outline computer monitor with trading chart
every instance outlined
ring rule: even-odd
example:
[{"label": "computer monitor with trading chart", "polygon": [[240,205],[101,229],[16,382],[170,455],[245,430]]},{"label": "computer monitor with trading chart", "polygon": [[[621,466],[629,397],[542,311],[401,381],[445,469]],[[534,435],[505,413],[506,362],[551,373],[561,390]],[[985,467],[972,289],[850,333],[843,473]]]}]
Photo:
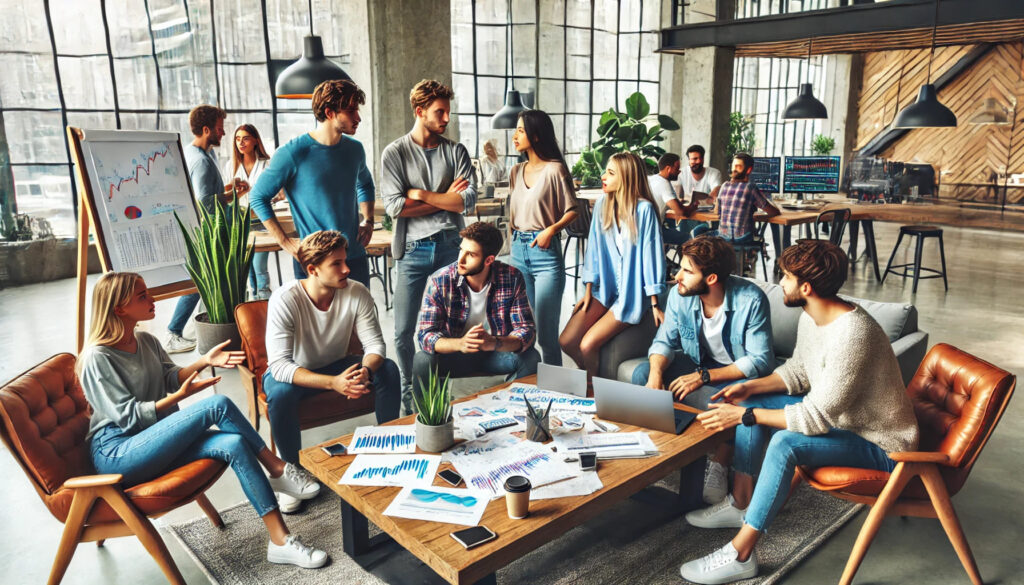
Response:
[{"label": "computer monitor with trading chart", "polygon": [[783,191],[789,193],[838,193],[840,180],[840,166],[841,158],[837,156],[786,156],[785,160],[783,182]]}]

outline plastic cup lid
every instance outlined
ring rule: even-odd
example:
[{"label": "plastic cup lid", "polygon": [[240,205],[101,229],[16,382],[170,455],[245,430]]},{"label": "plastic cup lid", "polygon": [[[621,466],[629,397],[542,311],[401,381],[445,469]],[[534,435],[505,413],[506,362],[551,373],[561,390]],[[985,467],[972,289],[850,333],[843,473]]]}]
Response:
[{"label": "plastic cup lid", "polygon": [[504,483],[504,487],[507,492],[518,493],[529,491],[532,487],[529,479],[523,476],[517,476],[509,476]]}]

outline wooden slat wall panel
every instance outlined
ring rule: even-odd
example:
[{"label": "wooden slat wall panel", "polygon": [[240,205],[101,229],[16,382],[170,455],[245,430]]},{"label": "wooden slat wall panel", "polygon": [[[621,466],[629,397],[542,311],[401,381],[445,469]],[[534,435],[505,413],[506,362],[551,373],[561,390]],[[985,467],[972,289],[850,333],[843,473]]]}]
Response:
[{"label": "wooden slat wall panel", "polygon": [[[995,191],[987,186],[995,174],[1024,172],[1024,112],[1014,118],[1013,110],[1018,102],[1024,108],[1024,90],[1021,42],[999,44],[968,71],[941,90],[938,98],[957,115],[959,124],[957,128],[912,130],[879,155],[884,158],[899,161],[918,161],[933,164],[941,175],[941,196],[973,201],[996,202]],[[897,111],[913,102],[927,75],[928,50],[917,50],[876,52],[865,55],[863,82],[859,103],[858,149],[893,121]],[[987,97],[993,97],[1004,107],[1010,108],[1014,123],[1005,125],[977,125],[968,123]],[[930,78],[935,79],[974,47],[968,46],[937,48]],[[1008,200],[1020,203],[1021,189],[1008,193]]]}]

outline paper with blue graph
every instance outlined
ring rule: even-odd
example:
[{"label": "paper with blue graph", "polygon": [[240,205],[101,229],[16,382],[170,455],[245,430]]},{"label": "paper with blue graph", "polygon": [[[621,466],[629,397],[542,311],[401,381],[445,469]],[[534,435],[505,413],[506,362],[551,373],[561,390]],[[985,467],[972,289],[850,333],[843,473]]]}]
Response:
[{"label": "paper with blue graph", "polygon": [[357,427],[348,448],[349,454],[363,454],[367,453],[384,454],[410,454],[415,453],[415,425],[403,425],[399,426],[371,426]]},{"label": "paper with blue graph", "polygon": [[504,495],[504,481],[508,476],[519,475],[528,477],[534,487],[548,484],[579,475],[580,471],[578,465],[569,465],[548,447],[542,444],[525,441],[490,452],[473,453],[469,452],[449,454],[449,459],[458,472],[462,475],[467,487],[486,491],[492,498]]},{"label": "paper with blue graph", "polygon": [[488,395],[492,401],[506,402],[511,405],[525,407],[525,399],[529,399],[530,405],[546,407],[551,402],[552,412],[569,411],[584,414],[596,414],[596,404],[593,398],[580,397],[570,394],[540,389],[534,385],[519,383],[514,383],[507,388]]},{"label": "paper with blue graph", "polygon": [[448,488],[432,486],[428,487],[404,487],[384,511],[384,515],[405,518],[432,521],[472,526],[478,525],[490,501],[490,494],[479,490]]},{"label": "paper with blue graph", "polygon": [[440,455],[378,455],[365,454],[356,456],[338,483],[346,485],[389,486],[431,485],[441,460]]}]

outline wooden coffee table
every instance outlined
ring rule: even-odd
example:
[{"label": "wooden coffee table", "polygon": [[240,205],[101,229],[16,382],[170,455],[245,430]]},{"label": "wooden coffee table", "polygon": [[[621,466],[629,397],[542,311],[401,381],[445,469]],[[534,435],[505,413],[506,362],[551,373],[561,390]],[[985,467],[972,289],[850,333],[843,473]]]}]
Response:
[{"label": "wooden coffee table", "polygon": [[[349,445],[351,434],[300,451],[301,465],[340,496],[344,551],[354,558],[365,553],[372,547],[368,534],[368,519],[451,584],[495,583],[495,572],[501,568],[630,497],[677,470],[681,473],[679,494],[673,494],[673,513],[679,513],[702,505],[701,496],[704,474],[703,456],[731,436],[731,432],[711,432],[695,421],[682,435],[647,430],[661,454],[656,457],[599,461],[598,472],[604,487],[592,495],[532,501],[527,519],[512,520],[508,517],[504,498],[492,500],[480,522],[497,533],[497,538],[470,550],[465,549],[448,535],[465,526],[384,516],[383,512],[401,488],[341,485],[337,483],[355,456],[328,457],[320,446],[340,441]],[[467,400],[509,386],[502,384],[461,400]],[[647,429],[617,423],[623,433]],[[388,424],[413,424],[413,416],[408,416]],[[518,381],[535,384],[535,375]],[[435,477],[435,485],[448,486]],[[693,410],[677,404],[676,409]]]}]

